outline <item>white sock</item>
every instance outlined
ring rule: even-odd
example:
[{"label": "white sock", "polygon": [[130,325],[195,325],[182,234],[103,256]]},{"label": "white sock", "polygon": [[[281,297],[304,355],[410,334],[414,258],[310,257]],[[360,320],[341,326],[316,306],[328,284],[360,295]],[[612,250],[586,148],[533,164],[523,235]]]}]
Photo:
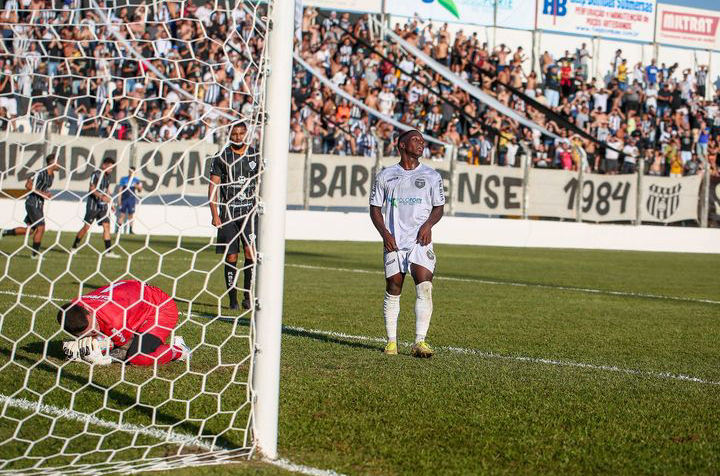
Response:
[{"label": "white sock", "polygon": [[416,326],[416,333],[415,344],[424,341],[428,330],[432,314],[433,307],[432,300],[432,284],[430,281],[426,281],[416,285],[416,300],[415,304]]},{"label": "white sock", "polygon": [[400,295],[392,295],[386,292],[385,294],[383,310],[388,341],[397,341],[397,323],[400,310]]}]

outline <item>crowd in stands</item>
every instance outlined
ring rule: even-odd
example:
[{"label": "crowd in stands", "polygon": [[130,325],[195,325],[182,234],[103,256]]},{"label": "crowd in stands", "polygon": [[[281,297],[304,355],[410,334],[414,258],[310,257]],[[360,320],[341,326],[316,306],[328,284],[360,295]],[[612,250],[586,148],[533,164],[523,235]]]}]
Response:
[{"label": "crowd in stands", "polygon": [[51,132],[104,138],[131,139],[133,129],[140,140],[154,141],[202,139],[219,143],[224,141],[234,110],[249,118],[260,109],[254,106],[260,99],[256,60],[264,48],[264,32],[254,26],[254,19],[263,15],[264,6],[253,9],[215,10],[215,2],[199,3],[168,1],[124,7],[119,0],[107,5],[104,0],[96,0],[95,5],[77,0],[5,0],[0,16],[3,40],[0,44],[0,129],[20,132],[42,132],[47,121]]},{"label": "crowd in stands", "polygon": [[[525,51],[502,44],[492,48],[476,37],[414,18],[393,27],[395,32],[467,81],[559,136],[559,140],[529,129],[499,114],[427,67],[421,65],[398,46],[373,34],[368,16],[321,11],[309,7],[304,10],[301,39],[296,42],[296,52],[337,87],[381,113],[455,147],[459,158],[474,164],[520,165],[525,159],[535,167],[591,170],[609,174],[634,172],[641,161],[647,173],[658,175],[698,174],[706,162],[715,176],[720,145],[720,93],[708,100],[708,67],[679,71],[676,65],[629,64],[619,49],[604,78],[595,78],[589,71],[591,57],[584,43],[560,56],[546,52],[540,57],[536,75]],[[199,139],[223,143],[230,120],[222,112],[250,117],[257,113],[263,85],[257,79],[258,60],[264,47],[264,35],[248,10],[218,11],[215,3],[168,1],[130,7],[96,1],[100,8],[80,8],[80,0],[6,0],[0,12],[0,130],[41,132],[47,122],[53,132],[129,140],[134,130],[140,140],[155,141]],[[296,63],[293,78],[290,150],[374,157],[379,147],[384,155],[394,154],[395,128],[341,97]],[[432,143],[427,156],[441,160],[448,151]],[[104,15],[112,21],[105,27]]]},{"label": "crowd in stands", "polygon": [[[561,140],[540,134],[498,114],[429,68],[423,67],[398,46],[372,36],[368,19],[362,16],[351,21],[349,14],[324,13],[307,7],[303,20],[303,37],[299,47],[302,57],[341,89],[363,101],[368,106],[458,148],[460,158],[476,164],[519,166],[522,160],[528,160],[536,167],[578,169],[608,173],[634,173],[641,161],[647,174],[659,175],[696,174],[708,163],[714,176],[718,174],[716,163],[720,147],[720,94],[706,101],[706,90],[709,79],[706,65],[694,70],[678,71],[677,65],[629,64],[619,49],[604,78],[592,77],[589,68],[591,58],[585,43],[557,57],[546,51],[539,59],[540,76],[534,72],[526,73],[530,59],[521,47],[513,49],[503,43],[494,48],[461,30],[452,36],[446,23],[440,27],[414,18],[394,26],[394,32],[472,84],[556,134]],[[297,66],[293,92],[293,150],[302,151],[308,134],[315,152],[342,154],[371,155],[376,140],[382,144],[385,155],[392,154],[392,126],[376,119],[321,85],[318,80]],[[440,157],[444,154],[436,147],[430,147],[429,156]],[[569,122],[588,134],[582,135],[566,126]],[[537,101],[542,107],[531,107],[529,100]],[[548,107],[556,116],[547,114]]]}]

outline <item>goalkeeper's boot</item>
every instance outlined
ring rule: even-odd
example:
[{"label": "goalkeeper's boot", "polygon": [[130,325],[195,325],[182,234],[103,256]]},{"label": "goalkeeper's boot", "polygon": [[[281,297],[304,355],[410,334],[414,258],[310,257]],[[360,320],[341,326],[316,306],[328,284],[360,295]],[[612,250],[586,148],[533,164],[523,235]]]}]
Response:
[{"label": "goalkeeper's boot", "polygon": [[396,355],[398,354],[398,350],[396,341],[389,341],[386,345],[383,352],[387,355]]},{"label": "goalkeeper's boot", "polygon": [[411,356],[419,358],[429,358],[433,356],[433,351],[423,340],[413,345],[411,349]]},{"label": "goalkeeper's boot", "polygon": [[190,359],[191,349],[187,345],[184,340],[183,336],[174,336],[172,343],[174,347],[181,349],[182,355],[175,360],[182,361],[186,361]]}]

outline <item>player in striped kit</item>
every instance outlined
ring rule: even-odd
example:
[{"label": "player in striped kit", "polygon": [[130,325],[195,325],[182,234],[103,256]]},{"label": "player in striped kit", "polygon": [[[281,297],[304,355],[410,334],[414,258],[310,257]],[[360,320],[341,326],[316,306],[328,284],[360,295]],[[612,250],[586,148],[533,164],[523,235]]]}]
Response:
[{"label": "player in striped kit", "polygon": [[238,254],[242,249],[244,254],[243,272],[244,276],[244,297],[242,303],[244,309],[251,309],[250,289],[252,282],[252,273],[256,250],[255,240],[257,233],[256,192],[260,159],[259,152],[251,145],[246,125],[241,122],[233,126],[230,136],[230,145],[212,159],[210,169],[210,180],[208,196],[212,218],[212,225],[218,229],[216,253],[225,255],[225,280],[228,291],[231,309],[238,309],[236,279]]},{"label": "player in striped kit", "polygon": [[45,167],[32,175],[28,178],[25,184],[25,188],[30,192],[25,201],[26,215],[25,219],[26,227],[19,227],[3,230],[1,237],[20,235],[25,235],[29,230],[33,231],[33,241],[31,259],[38,259],[42,238],[45,230],[44,209],[44,203],[46,199],[50,200],[52,196],[50,189],[54,180],[54,173],[59,167],[54,154],[51,154],[46,157],[46,163]]},{"label": "player in striped kit", "polygon": [[400,297],[406,273],[410,272],[416,285],[416,301],[415,305],[416,325],[415,343],[410,352],[414,357],[429,358],[434,353],[425,341],[432,313],[432,281],[436,260],[432,244],[432,227],[442,218],[445,201],[442,178],[437,171],[419,162],[425,148],[425,142],[421,133],[415,129],[405,132],[398,137],[397,146],[401,159],[398,164],[384,169],[377,175],[370,196],[370,218],[383,239],[386,290],[383,309],[388,341],[384,352],[389,355],[397,355],[397,322],[400,309]]},{"label": "player in striped kit", "polygon": [[89,193],[87,198],[86,213],[83,219],[84,224],[77,234],[73,244],[71,252],[76,252],[80,243],[88,231],[93,222],[97,221],[103,228],[103,238],[105,246],[105,251],[104,256],[111,258],[120,258],[120,255],[110,251],[111,246],[110,227],[110,208],[113,207],[112,202],[112,197],[109,192],[111,168],[115,166],[115,161],[109,157],[105,157],[102,162],[100,170],[97,170],[91,175]]}]

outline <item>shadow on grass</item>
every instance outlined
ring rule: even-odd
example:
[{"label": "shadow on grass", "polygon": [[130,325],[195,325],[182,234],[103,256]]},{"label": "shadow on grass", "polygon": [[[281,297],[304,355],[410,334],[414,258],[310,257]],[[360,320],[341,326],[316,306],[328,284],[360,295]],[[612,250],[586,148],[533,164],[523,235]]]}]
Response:
[{"label": "shadow on grass", "polygon": [[[17,362],[26,362],[25,369],[33,365],[33,370],[41,370],[54,382],[60,369],[62,380],[68,380],[84,386],[83,391],[90,392],[103,396],[106,392],[108,397],[124,408],[140,413],[147,417],[149,422],[154,420],[157,424],[168,425],[180,424],[177,428],[195,435],[201,435],[200,427],[185,420],[158,410],[156,405],[145,403],[138,404],[136,399],[114,389],[106,387],[93,379],[69,371],[68,367],[59,368],[46,360],[42,360],[38,363],[36,359],[16,353],[4,348],[0,348],[0,353]],[[49,341],[47,345],[47,352],[45,353],[46,342],[34,342],[24,346],[20,349],[29,354],[36,355],[43,359],[43,354],[63,361],[62,341]],[[242,442],[234,442],[223,436],[218,436],[215,443],[216,445],[228,448],[242,447]],[[147,423],[141,426],[152,426]]]},{"label": "shadow on grass", "polygon": [[[290,336],[309,338],[320,342],[337,344],[353,348],[376,351],[382,348],[374,345],[333,336],[309,330],[300,330],[284,326],[282,329],[282,334]],[[219,316],[207,313],[193,313],[195,317],[229,323],[237,322],[238,326],[246,327],[250,327],[250,319],[245,317]]]},{"label": "shadow on grass", "polygon": [[284,327],[283,328],[282,333],[285,335],[308,338],[321,342],[337,344],[353,348],[377,351],[383,350],[378,346],[341,338],[307,330],[300,330]]}]

